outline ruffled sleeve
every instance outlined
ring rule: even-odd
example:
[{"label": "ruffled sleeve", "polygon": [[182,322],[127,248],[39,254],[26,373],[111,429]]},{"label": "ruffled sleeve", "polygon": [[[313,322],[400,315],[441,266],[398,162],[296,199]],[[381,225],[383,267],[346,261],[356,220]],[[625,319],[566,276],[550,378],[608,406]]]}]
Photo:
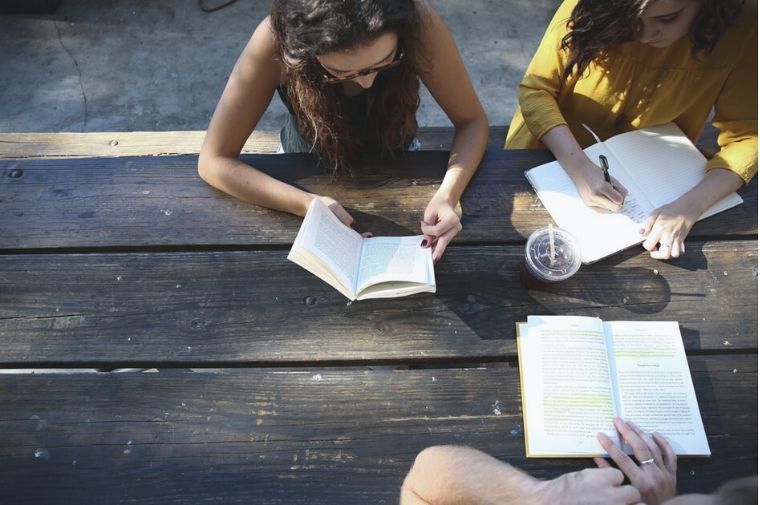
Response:
[{"label": "ruffled sleeve", "polygon": [[755,23],[754,29],[748,33],[740,50],[742,56],[726,80],[715,103],[715,113],[712,124],[719,130],[718,143],[720,150],[707,164],[707,169],[724,168],[733,171],[748,183],[758,171],[757,118],[758,103],[757,96],[758,55],[757,50],[757,24]]},{"label": "ruffled sleeve", "polygon": [[559,108],[557,101],[561,83],[561,76],[566,64],[567,56],[566,51],[560,50],[561,39],[568,33],[566,24],[578,0],[565,0],[555,14],[532,60],[527,69],[519,88],[519,104],[527,127],[536,139],[540,139],[547,131],[556,126],[567,123]]}]

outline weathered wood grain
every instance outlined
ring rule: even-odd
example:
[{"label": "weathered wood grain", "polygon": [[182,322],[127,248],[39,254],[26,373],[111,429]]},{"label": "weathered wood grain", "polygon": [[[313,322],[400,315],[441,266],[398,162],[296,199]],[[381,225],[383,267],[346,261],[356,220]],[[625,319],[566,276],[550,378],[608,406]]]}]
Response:
[{"label": "weathered wood grain", "polygon": [[[189,131],[90,132],[56,132],[0,133],[0,158],[88,157],[101,157],[199,154],[206,131]],[[420,127],[417,134],[422,150],[449,150],[454,131],[453,127]],[[279,131],[255,130],[243,146],[242,153],[275,154],[279,145]],[[502,149],[508,126],[499,125],[490,127],[488,148]]]},{"label": "weathered wood grain", "polygon": [[[190,131],[89,132],[22,132],[14,133],[0,132],[0,158],[88,157],[138,156],[198,154],[206,131],[194,130]],[[453,127],[419,127],[417,135],[423,150],[449,150],[454,131]],[[275,154],[279,144],[279,132],[275,130],[255,130],[243,146],[242,153]],[[707,124],[698,140],[698,144],[707,154],[717,151],[716,139],[718,130]],[[502,149],[509,125],[496,125],[490,127],[488,149]]]},{"label": "weathered wood grain", "polygon": [[[465,444],[484,450],[543,479],[594,465],[590,460],[526,459],[517,367],[485,369],[391,370],[248,370],[192,372],[162,371],[157,373],[0,375],[0,432],[0,502],[48,505],[52,503],[197,503],[318,504],[397,503],[399,486],[418,451],[435,444]],[[757,411],[743,408],[757,400],[757,357],[731,356],[691,357],[689,362],[713,456],[708,459],[679,460],[679,490],[709,492],[728,479],[757,473]]]},{"label": "weathered wood grain", "polygon": [[396,362],[504,359],[515,355],[514,325],[530,314],[568,314],[597,316],[607,320],[679,320],[688,352],[757,349],[757,250],[755,241],[691,243],[689,253],[677,261],[662,263],[637,250],[584,268],[573,278],[546,291],[527,291],[517,280],[523,256],[522,246],[451,247],[436,269],[438,293],[349,303],[338,291],[286,259],[286,251],[101,254],[32,254],[3,256],[0,266],[0,366],[69,364],[79,366],[114,363],[120,366],[165,363],[296,363],[388,361]]},{"label": "weathered wood grain", "polygon": [[[209,187],[198,177],[195,156],[30,160],[0,160],[0,249],[191,246],[202,245],[290,245],[299,227],[301,218],[244,203]],[[347,207],[362,228],[379,235],[419,234],[419,223],[426,205],[440,184],[449,155],[444,151],[406,153],[396,161],[365,166],[357,177],[336,179],[317,170],[309,155],[247,155],[244,160],[279,179],[319,194],[330,194]],[[523,175],[523,171],[551,159],[546,151],[488,151],[462,202],[464,230],[454,239],[459,243],[498,243],[521,242],[535,229],[551,221]],[[757,183],[756,179],[741,191],[746,203],[696,224],[691,233],[693,239],[720,237],[757,237]]]},{"label": "weathered wood grain", "polygon": [[[147,131],[125,132],[36,132],[0,133],[0,158],[90,157],[147,156],[188,154],[198,154],[206,132],[202,130],[192,131]],[[279,136],[277,131],[254,131],[243,147],[242,153],[275,153],[279,144]]]}]

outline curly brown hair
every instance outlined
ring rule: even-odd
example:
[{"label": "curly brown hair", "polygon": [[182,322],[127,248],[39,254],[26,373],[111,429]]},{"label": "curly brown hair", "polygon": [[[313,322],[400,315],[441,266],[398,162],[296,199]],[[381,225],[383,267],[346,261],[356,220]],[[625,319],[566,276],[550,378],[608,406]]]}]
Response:
[{"label": "curly brown hair", "polygon": [[[638,19],[646,8],[657,0],[579,0],[567,23],[569,31],[562,39],[560,49],[568,52],[568,62],[563,72],[562,79],[566,80],[574,73],[582,74],[591,62],[598,58],[605,58],[612,47],[635,40],[638,26]],[[700,54],[709,54],[721,36],[741,12],[745,0],[700,0],[701,8],[692,24],[690,32],[693,56],[698,58]]]},{"label": "curly brown hair", "polygon": [[341,87],[325,83],[325,72],[315,56],[362,45],[385,33],[396,32],[399,42],[399,50],[404,56],[402,62],[394,68],[377,75],[374,85],[366,91],[368,108],[367,113],[369,126],[375,130],[382,156],[393,156],[396,151],[403,150],[416,133],[415,113],[419,105],[419,75],[425,61],[419,50],[420,16],[414,0],[274,0],[270,13],[277,46],[285,67],[287,79],[286,90],[302,136],[311,144],[320,162],[328,165],[334,174],[351,171],[351,165],[360,155],[364,147],[347,119],[344,100],[340,99]]}]

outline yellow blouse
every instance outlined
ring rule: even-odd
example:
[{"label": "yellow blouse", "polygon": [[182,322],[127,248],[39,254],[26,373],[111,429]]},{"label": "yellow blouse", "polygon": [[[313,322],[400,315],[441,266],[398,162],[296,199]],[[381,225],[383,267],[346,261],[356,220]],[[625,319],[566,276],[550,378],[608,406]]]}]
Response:
[{"label": "yellow blouse", "polygon": [[568,31],[566,25],[577,0],[564,0],[550,24],[527,70],[519,89],[519,106],[512,120],[504,148],[521,149],[545,147],[538,141],[550,128],[566,123],[582,147],[593,144],[593,138],[580,124],[586,123],[603,139],[628,131],[674,121],[692,141],[696,140],[714,106],[713,125],[719,130],[718,143],[721,149],[708,163],[707,168],[728,168],[748,182],[757,173],[757,80],[758,64],[757,41],[757,0],[748,0],[736,23],[728,29],[708,56],[696,59],[692,56],[690,37],[684,37],[667,48],[657,49],[638,42],[625,43],[613,48],[607,62],[593,62],[582,76],[572,75],[564,85],[559,78],[566,65],[567,53],[559,49],[561,39]]}]

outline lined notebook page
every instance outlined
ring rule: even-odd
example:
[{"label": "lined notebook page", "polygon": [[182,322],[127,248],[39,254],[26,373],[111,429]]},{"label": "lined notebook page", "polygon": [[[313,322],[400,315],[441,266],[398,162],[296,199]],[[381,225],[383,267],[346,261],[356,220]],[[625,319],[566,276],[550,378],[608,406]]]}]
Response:
[{"label": "lined notebook page", "polygon": [[614,155],[602,144],[595,144],[584,150],[592,160],[597,160],[601,153],[609,158],[611,175],[620,181],[629,191],[622,212],[604,214],[587,207],[583,202],[573,182],[558,162],[551,162],[534,168],[526,172],[526,176],[533,186],[544,206],[558,225],[572,234],[581,245],[583,263],[590,263],[623,249],[641,242],[643,238],[639,233],[640,223],[654,208],[641,194],[636,185],[620,166]]},{"label": "lined notebook page", "polygon": [[[633,131],[618,135],[605,141],[606,145],[625,166],[627,171],[634,176],[654,208],[670,203],[684,194],[701,181],[705,174],[707,160],[674,123]],[[741,203],[742,199],[734,192],[716,204],[705,212],[700,218],[704,218]]]}]

